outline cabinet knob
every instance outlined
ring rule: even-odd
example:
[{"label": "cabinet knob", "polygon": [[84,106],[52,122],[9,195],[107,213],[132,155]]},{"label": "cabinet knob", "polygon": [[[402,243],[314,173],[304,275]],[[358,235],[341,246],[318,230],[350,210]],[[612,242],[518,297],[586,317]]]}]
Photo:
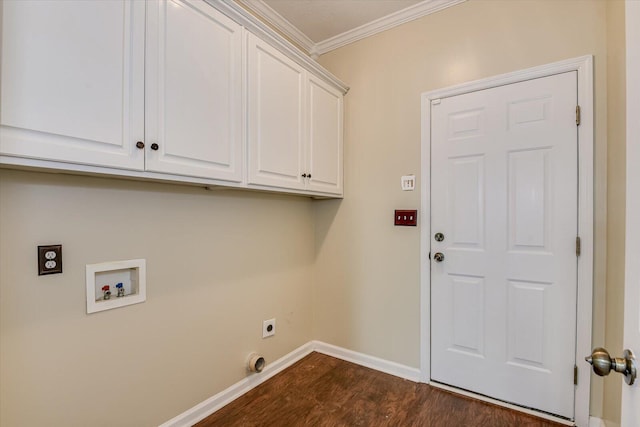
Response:
[{"label": "cabinet knob", "polygon": [[311,178],[311,174],[310,173],[306,176],[309,178]]},{"label": "cabinet knob", "polygon": [[307,178],[307,174],[305,173],[304,172],[301,176],[304,178]]},{"label": "cabinet knob", "polygon": [[143,149],[145,146],[144,142],[140,141],[139,140],[136,144],[136,147],[139,149]]},{"label": "cabinet knob", "polygon": [[156,143],[152,143],[150,148],[155,151],[157,151],[159,149],[159,145]]}]

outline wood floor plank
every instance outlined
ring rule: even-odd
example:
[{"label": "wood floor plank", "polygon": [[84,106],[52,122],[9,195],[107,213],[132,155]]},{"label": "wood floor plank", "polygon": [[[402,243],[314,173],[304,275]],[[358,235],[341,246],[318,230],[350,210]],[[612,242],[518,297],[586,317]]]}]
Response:
[{"label": "wood floor plank", "polygon": [[560,424],[438,389],[425,384],[416,383],[318,353],[314,352],[290,367],[198,423],[196,427],[215,427],[316,426],[320,427],[357,426],[476,427],[560,427]]}]

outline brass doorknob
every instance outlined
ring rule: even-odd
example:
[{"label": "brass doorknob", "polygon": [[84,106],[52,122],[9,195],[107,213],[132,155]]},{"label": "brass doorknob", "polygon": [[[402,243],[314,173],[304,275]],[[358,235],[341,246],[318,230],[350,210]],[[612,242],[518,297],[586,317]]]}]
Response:
[{"label": "brass doorknob", "polygon": [[444,261],[445,258],[443,253],[438,252],[434,254],[434,259],[436,262],[440,262]]},{"label": "brass doorknob", "polygon": [[600,376],[607,376],[612,370],[620,373],[625,376],[625,380],[628,385],[632,385],[634,383],[636,376],[636,363],[634,355],[632,351],[628,349],[625,349],[622,358],[611,358],[610,355],[606,349],[599,347],[593,350],[590,356],[585,357],[586,361],[593,366],[593,372]]}]

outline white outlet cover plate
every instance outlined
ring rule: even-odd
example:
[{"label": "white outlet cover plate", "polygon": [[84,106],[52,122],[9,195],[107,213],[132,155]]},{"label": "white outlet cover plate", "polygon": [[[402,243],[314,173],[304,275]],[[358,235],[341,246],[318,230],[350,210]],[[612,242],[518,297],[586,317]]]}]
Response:
[{"label": "white outlet cover plate", "polygon": [[[276,320],[275,319],[271,319],[263,321],[262,336],[264,338],[266,338],[275,335]],[[273,325],[271,331],[268,330],[269,325]]]}]

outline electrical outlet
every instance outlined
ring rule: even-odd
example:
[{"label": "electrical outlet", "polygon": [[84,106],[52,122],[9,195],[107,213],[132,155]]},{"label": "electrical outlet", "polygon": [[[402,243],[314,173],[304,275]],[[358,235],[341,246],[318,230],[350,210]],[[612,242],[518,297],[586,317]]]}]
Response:
[{"label": "electrical outlet", "polygon": [[276,318],[273,319],[271,319],[263,321],[263,324],[262,337],[265,338],[275,335]]},{"label": "electrical outlet", "polygon": [[45,246],[38,246],[38,275],[42,275],[62,273],[62,245],[47,245]]}]

